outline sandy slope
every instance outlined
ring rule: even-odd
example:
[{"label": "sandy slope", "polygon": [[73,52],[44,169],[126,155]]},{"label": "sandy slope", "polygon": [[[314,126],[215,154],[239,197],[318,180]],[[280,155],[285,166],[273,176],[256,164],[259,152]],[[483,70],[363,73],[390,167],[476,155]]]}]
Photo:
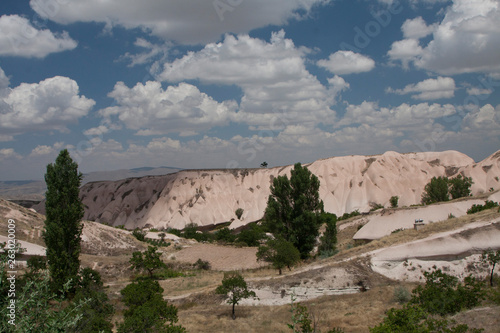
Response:
[{"label": "sandy slope", "polygon": [[[82,199],[86,207],[85,219],[116,225],[123,225],[128,228],[149,226],[159,228],[167,227],[182,228],[187,224],[192,223],[204,226],[233,221],[239,226],[262,218],[269,194],[269,187],[273,178],[279,175],[289,175],[292,166],[264,169],[204,170],[188,170],[168,175],[128,179],[122,181],[89,183],[81,189]],[[455,151],[437,152],[400,154],[395,152],[388,152],[382,155],[370,156],[353,156],[335,157],[317,161],[307,166],[321,180],[320,195],[324,202],[325,210],[338,215],[355,210],[368,211],[373,203],[388,206],[390,197],[397,194],[400,206],[408,206],[420,202],[424,186],[434,176],[453,176],[461,173],[474,178],[473,194],[488,192],[489,188],[500,189],[500,151],[478,164],[464,154]],[[241,221],[236,221],[235,212],[237,208],[245,209]]]},{"label": "sandy slope", "polygon": [[[424,224],[446,220],[451,214],[455,217],[460,217],[466,214],[468,209],[475,204],[483,205],[485,200],[473,199],[465,199],[446,203],[440,203],[428,206],[408,208],[400,210],[387,209],[376,212],[367,217],[368,222],[354,235],[353,239],[375,240],[390,234],[394,231],[400,229],[410,229],[414,228],[415,220],[422,220]],[[496,192],[488,197],[486,200],[491,200],[498,202],[500,198],[500,192]]]},{"label": "sandy slope", "polygon": [[392,279],[410,281],[422,281],[422,271],[428,271],[435,266],[450,274],[463,278],[471,273],[482,275],[487,275],[488,267],[480,263],[480,255],[485,249],[500,249],[500,217],[490,221],[482,221],[470,224],[460,229],[442,233],[420,240],[379,250],[373,252],[371,262],[374,271]]}]

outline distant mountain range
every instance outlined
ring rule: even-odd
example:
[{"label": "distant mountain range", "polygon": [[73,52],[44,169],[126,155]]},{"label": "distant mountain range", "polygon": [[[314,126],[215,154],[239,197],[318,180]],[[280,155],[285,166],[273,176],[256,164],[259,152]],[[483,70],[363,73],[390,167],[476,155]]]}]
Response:
[{"label": "distant mountain range", "polygon": [[[45,182],[36,180],[21,180],[19,181],[0,181],[0,198],[11,200],[21,203],[24,201],[40,201],[44,199],[46,188]],[[100,171],[88,173],[83,175],[82,185],[92,182],[105,181],[114,181],[131,178],[150,176],[164,175],[177,172],[183,169],[172,167],[163,166],[159,167],[145,167],[130,169],[123,169],[111,171]]]}]

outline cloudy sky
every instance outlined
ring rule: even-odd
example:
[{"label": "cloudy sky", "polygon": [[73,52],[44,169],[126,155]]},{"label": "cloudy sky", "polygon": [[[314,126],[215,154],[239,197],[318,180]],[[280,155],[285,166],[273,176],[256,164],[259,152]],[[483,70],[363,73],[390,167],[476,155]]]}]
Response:
[{"label": "cloudy sky", "polygon": [[377,154],[391,150],[400,152],[458,150],[480,161],[500,148],[500,0],[107,0],[1,0],[0,5],[0,180],[42,179],[47,164],[53,161],[61,149],[68,148],[83,172],[152,166],[170,166],[184,168],[216,168],[257,167],[265,160],[272,166],[311,161],[332,156],[359,154]]}]

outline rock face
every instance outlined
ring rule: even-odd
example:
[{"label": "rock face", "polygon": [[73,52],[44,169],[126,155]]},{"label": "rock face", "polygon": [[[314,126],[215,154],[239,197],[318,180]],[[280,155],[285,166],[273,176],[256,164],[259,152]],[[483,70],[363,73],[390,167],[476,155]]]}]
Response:
[{"label": "rock face", "polygon": [[[81,195],[85,208],[85,219],[109,224],[114,226],[123,225],[127,228],[144,227],[166,227],[181,228],[190,223],[207,226],[233,220],[233,227],[262,219],[270,191],[269,187],[273,178],[279,175],[289,175],[293,165],[266,169],[187,170],[162,176],[152,176],[115,181],[88,183],[81,188]],[[375,204],[381,204],[387,207],[391,196],[399,196],[399,206],[408,206],[419,203],[425,185],[433,176],[445,176],[452,177],[460,173],[473,178],[474,184],[472,188],[474,194],[500,189],[500,151],[477,164],[464,154],[455,151],[399,154],[395,152],[387,152],[382,155],[370,156],[354,156],[336,157],[320,160],[306,165],[321,181],[320,194],[326,211],[339,215],[356,210],[362,212],[367,211]],[[244,210],[241,220],[237,219],[235,212],[239,207]]]}]

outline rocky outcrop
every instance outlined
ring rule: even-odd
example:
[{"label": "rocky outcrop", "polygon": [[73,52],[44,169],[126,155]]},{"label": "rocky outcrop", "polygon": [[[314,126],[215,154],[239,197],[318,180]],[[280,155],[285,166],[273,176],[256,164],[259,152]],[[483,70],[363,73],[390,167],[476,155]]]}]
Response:
[{"label": "rocky outcrop", "polygon": [[[114,226],[123,225],[127,228],[142,227],[166,227],[183,228],[186,224],[193,223],[204,226],[233,221],[233,225],[240,225],[261,219],[264,213],[272,179],[280,175],[289,175],[293,166],[263,169],[186,170],[162,176],[153,176],[115,181],[89,183],[82,187],[81,195],[85,208],[85,219],[106,223]],[[394,152],[371,156],[354,156],[334,157],[313,162],[307,166],[321,181],[320,194],[326,211],[339,215],[356,210],[367,211],[375,204],[389,205],[390,196],[398,195],[400,206],[408,206],[420,202],[424,187],[433,176],[447,176],[452,177],[460,173],[473,178],[474,182],[472,189],[475,194],[500,188],[500,151],[479,163],[475,163],[470,157],[455,151],[435,152],[401,154]],[[241,220],[237,219],[235,212],[239,207],[244,210]]]}]

